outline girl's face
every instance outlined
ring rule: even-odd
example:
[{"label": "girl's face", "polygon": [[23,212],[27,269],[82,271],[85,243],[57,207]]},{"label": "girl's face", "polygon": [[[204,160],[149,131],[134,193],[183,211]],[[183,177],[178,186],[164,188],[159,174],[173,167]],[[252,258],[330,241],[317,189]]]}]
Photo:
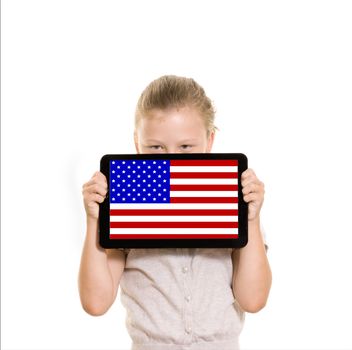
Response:
[{"label": "girl's face", "polygon": [[139,122],[138,127],[135,133],[135,144],[137,153],[210,153],[214,138],[214,131],[208,136],[203,119],[196,109],[188,107],[178,108],[174,108],[165,110],[154,110],[146,117],[142,118]]}]

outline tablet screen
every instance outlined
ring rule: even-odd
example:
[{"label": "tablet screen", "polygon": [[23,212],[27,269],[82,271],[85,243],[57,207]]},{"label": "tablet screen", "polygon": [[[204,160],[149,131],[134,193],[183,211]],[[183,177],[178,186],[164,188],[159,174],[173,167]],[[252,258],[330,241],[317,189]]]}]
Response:
[{"label": "tablet screen", "polygon": [[244,217],[247,209],[241,194],[240,174],[247,168],[246,157],[241,154],[168,154],[144,155],[107,155],[102,158],[101,169],[108,179],[108,197],[101,206],[100,225],[100,242],[105,248],[122,247],[134,248],[149,247],[242,247],[247,241],[247,225]]}]

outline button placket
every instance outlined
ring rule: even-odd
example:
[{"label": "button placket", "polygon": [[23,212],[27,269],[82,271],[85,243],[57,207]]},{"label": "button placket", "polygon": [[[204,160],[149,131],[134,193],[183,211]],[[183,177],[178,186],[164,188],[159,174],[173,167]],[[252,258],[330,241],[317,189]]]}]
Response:
[{"label": "button placket", "polygon": [[193,322],[192,315],[191,294],[191,283],[192,283],[190,267],[191,257],[186,253],[183,259],[184,263],[182,267],[183,283],[184,289],[183,287],[184,297],[184,328],[186,335],[190,337],[189,341],[191,341],[192,330],[192,326]]}]

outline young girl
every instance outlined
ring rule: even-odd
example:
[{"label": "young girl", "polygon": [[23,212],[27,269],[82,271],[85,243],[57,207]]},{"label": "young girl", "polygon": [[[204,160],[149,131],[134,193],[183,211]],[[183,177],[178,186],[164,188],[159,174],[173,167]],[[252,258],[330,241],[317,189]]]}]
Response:
[{"label": "young girl", "polygon": [[[106,178],[101,172],[96,172],[90,180],[84,184],[82,190],[87,218],[87,232],[82,254],[79,275],[79,294],[84,311],[92,315],[103,315],[115,301],[119,286],[121,287],[121,300],[127,312],[126,327],[132,339],[132,350],[234,350],[239,348],[238,339],[243,325],[245,312],[257,312],[265,306],[271,285],[271,274],[260,224],[260,212],[264,197],[264,185],[250,168],[242,174],[244,200],[249,203],[248,220],[248,244],[242,249],[220,248],[213,249],[203,248],[125,249],[102,249],[98,242],[98,224],[99,204],[105,200],[108,189]],[[213,105],[202,89],[193,79],[174,76],[164,76],[149,84],[140,97],[136,109],[134,139],[137,153],[202,153],[211,151],[215,133]]]}]

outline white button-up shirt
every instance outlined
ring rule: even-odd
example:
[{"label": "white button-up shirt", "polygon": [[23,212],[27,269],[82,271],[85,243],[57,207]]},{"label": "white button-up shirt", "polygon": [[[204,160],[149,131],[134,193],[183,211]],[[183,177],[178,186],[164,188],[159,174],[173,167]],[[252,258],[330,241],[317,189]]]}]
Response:
[{"label": "white button-up shirt", "polygon": [[126,264],[120,283],[121,301],[127,312],[126,324],[128,332],[132,339],[132,350],[234,350],[239,348],[238,338],[243,326],[244,314],[235,300],[232,289],[233,267],[231,254],[232,248],[166,248],[162,249],[127,249]]}]

